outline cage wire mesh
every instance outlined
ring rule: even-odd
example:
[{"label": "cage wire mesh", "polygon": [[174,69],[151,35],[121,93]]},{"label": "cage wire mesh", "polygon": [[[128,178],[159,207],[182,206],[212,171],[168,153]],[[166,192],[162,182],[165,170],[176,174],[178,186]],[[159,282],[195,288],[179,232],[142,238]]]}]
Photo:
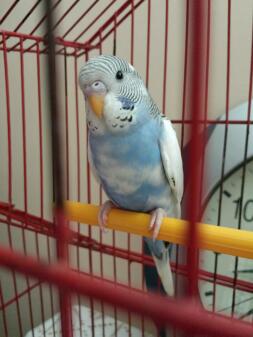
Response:
[{"label": "cage wire mesh", "polygon": [[[58,76],[56,80],[61,128],[63,132],[61,147],[63,158],[64,198],[85,203],[101,204],[107,198],[91,174],[87,159],[87,139],[83,98],[78,86],[78,72],[82,64],[91,57],[100,54],[115,54],[131,62],[141,75],[159,108],[173,121],[182,149],[186,179],[185,199],[191,198],[191,190],[187,189],[187,173],[189,158],[189,137],[192,124],[190,113],[192,76],[190,67],[192,42],[190,20],[191,0],[149,0],[75,1],[59,0],[51,2],[51,11],[54,15],[53,30],[55,38],[55,62]],[[47,74],[49,43],[48,45],[47,14],[43,0],[33,1],[7,1],[1,3],[0,58],[0,156],[0,245],[50,264],[57,263],[56,232],[52,210],[54,194],[52,139]],[[203,15],[204,56],[205,54],[202,105],[203,116],[199,122],[204,140],[201,146],[201,192],[199,198],[202,205],[202,221],[211,224],[251,230],[253,218],[252,180],[253,168],[253,150],[251,106],[252,86],[252,0],[206,0]],[[154,273],[152,259],[143,252],[142,237],[113,230],[103,236],[97,228],[71,221],[70,226],[72,235],[69,243],[70,267],[81,275],[92,275],[96,278],[105,278],[112,284],[119,284],[146,292],[149,277],[160,285]],[[55,285],[0,267],[0,336],[60,336],[59,295]],[[198,274],[200,300],[204,308],[210,311],[252,322],[253,307],[252,260],[204,251],[200,254],[200,268]],[[152,320],[88,296],[74,294],[72,298],[72,325],[74,336],[161,336],[162,332]],[[186,269],[183,248],[174,246],[172,252],[173,271],[177,296],[183,296]],[[175,331],[170,331],[171,335],[180,335]]]}]

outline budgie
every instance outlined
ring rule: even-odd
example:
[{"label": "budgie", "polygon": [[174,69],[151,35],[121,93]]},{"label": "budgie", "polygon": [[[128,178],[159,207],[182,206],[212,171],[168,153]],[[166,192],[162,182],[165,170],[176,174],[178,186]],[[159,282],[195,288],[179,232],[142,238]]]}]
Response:
[{"label": "budgie", "polygon": [[84,95],[86,110],[86,117],[88,128],[88,155],[91,168],[110,200],[106,201],[100,208],[98,219],[101,230],[105,229],[109,211],[113,208],[120,208],[135,211],[151,213],[149,228],[153,236],[145,239],[153,257],[157,270],[165,291],[170,296],[174,296],[173,280],[169,261],[168,244],[157,238],[164,216],[180,217],[183,188],[183,173],[181,153],[176,134],[169,119],[162,114],[150,95],[141,77],[132,65],[119,57],[107,55],[100,55],[89,60],[81,67],[79,75],[79,85]]}]

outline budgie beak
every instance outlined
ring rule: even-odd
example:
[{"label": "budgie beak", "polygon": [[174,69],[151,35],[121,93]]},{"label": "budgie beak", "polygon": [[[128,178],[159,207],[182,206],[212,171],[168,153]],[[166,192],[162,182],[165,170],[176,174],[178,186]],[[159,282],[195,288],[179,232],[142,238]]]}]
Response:
[{"label": "budgie beak", "polygon": [[104,104],[104,98],[107,92],[107,89],[105,85],[102,81],[97,80],[92,83],[92,84],[85,87],[84,92],[85,95],[88,101],[91,108],[98,118],[101,118],[103,114]]},{"label": "budgie beak", "polygon": [[101,118],[103,113],[104,103],[104,96],[102,95],[91,95],[87,98],[93,112],[97,115],[98,118]]}]

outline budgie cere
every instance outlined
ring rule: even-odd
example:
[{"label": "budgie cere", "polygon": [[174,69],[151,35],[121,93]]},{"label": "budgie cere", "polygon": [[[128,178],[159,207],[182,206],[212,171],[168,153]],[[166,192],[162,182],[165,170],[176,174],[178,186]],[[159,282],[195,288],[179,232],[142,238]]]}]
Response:
[{"label": "budgie cere", "polygon": [[154,260],[165,291],[168,295],[173,296],[174,290],[172,275],[169,262],[168,245],[160,240],[156,240],[164,216],[180,217],[181,209],[180,205],[183,192],[183,172],[181,154],[176,135],[171,123],[160,111],[152,99],[141,78],[132,65],[118,57],[102,55],[91,59],[81,68],[79,76],[79,83],[84,95],[86,106],[86,115],[89,134],[88,155],[92,170],[110,199],[101,206],[99,214],[99,225],[103,231],[106,224],[109,211],[118,207],[123,209],[151,213],[149,229],[153,232],[152,238],[145,238]]}]

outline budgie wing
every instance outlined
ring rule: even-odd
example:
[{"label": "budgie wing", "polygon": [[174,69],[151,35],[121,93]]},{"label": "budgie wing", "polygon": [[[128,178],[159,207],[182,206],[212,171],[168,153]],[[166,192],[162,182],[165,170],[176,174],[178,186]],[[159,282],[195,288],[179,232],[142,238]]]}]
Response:
[{"label": "budgie wing", "polygon": [[183,191],[183,186],[184,182],[183,173],[183,169],[181,153],[179,145],[177,138],[176,133],[171,123],[168,119],[164,118],[163,121],[162,131],[160,136],[159,143],[164,170],[170,186],[172,190],[176,200],[179,205],[182,199]]}]

